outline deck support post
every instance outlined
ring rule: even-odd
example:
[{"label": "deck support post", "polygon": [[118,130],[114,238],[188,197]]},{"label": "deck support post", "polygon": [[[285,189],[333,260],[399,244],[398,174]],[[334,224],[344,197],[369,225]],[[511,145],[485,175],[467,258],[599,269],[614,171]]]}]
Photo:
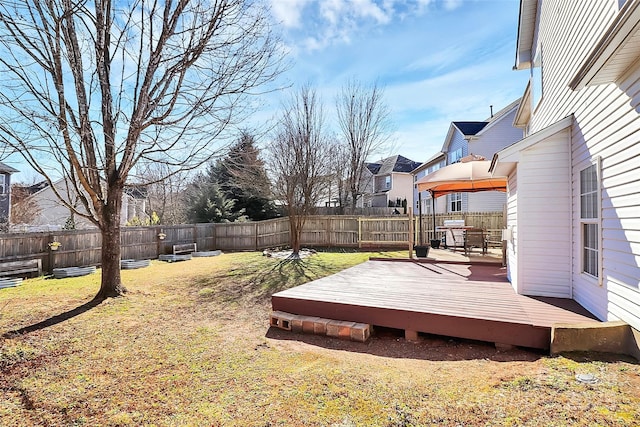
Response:
[{"label": "deck support post", "polygon": [[405,330],[405,340],[413,342],[417,342],[418,340],[418,332],[416,331],[409,330]]}]

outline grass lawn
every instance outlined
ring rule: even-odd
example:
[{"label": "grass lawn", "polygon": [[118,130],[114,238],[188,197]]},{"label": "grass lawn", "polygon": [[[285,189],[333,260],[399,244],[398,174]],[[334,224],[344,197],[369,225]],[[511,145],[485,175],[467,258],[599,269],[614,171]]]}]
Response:
[{"label": "grass lawn", "polygon": [[[412,426],[435,425],[466,426],[523,425],[640,426],[640,365],[624,358],[553,357],[518,349],[501,353],[488,344],[426,336],[420,343],[409,343],[387,330],[364,344],[268,329],[271,293],[325,276],[382,254],[326,252],[298,262],[285,262],[256,253],[235,253],[171,264],[154,261],[149,268],[122,271],[128,295],[92,306],[87,304],[99,288],[99,275],[57,280],[33,279],[16,288],[0,290],[0,416],[1,426],[140,426]],[[590,385],[577,382],[576,374],[593,373],[599,382]],[[22,328],[28,331],[18,335],[7,333]]]}]

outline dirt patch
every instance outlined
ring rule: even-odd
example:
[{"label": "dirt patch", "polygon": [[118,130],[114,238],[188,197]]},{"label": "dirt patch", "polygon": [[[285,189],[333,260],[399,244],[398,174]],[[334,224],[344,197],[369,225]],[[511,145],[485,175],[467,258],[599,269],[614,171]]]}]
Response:
[{"label": "dirt patch", "polygon": [[291,249],[281,249],[277,248],[275,249],[267,249],[263,251],[263,256],[276,258],[279,259],[304,259],[316,254],[316,250],[311,249],[302,248],[296,256]]}]

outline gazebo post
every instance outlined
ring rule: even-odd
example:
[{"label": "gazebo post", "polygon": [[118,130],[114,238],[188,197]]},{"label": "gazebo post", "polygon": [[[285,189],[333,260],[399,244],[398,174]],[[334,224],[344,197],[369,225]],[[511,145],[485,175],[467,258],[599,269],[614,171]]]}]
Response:
[{"label": "gazebo post", "polygon": [[423,244],[423,234],[422,213],[422,200],[421,193],[419,190],[418,194],[418,198],[419,224],[419,228],[418,226],[419,232],[419,245],[422,246]]},{"label": "gazebo post", "polygon": [[432,200],[432,223],[433,227],[432,231],[433,235],[433,240],[436,240],[436,220],[435,201],[435,195],[433,190],[429,190]]}]

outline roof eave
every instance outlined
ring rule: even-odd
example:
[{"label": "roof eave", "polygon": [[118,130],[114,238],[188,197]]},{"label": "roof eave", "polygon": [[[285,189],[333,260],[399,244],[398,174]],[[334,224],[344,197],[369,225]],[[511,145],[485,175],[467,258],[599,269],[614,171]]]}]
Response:
[{"label": "roof eave", "polygon": [[519,161],[519,153],[528,148],[533,146],[555,134],[567,128],[572,125],[574,119],[574,115],[569,115],[553,124],[506,147],[494,154],[489,169],[490,172],[495,173],[502,162],[515,163]]},{"label": "roof eave", "polygon": [[522,128],[526,128],[529,122],[531,114],[531,81],[529,80],[526,85],[524,93],[522,97],[522,102],[519,104],[518,109],[515,115],[513,125],[515,127]]},{"label": "roof eave", "polygon": [[537,0],[520,0],[517,38],[516,47],[516,54],[514,70],[530,69],[532,58],[532,42],[535,31]]},{"label": "roof eave", "polygon": [[569,84],[571,90],[579,90],[589,85],[615,82],[621,75],[625,74],[627,69],[636,62],[637,57],[631,59],[627,68],[620,73],[615,73],[616,77],[612,78],[602,77],[603,74],[607,74],[606,69],[607,64],[617,56],[625,56],[626,50],[635,49],[635,43],[627,43],[636,33],[640,32],[640,0],[628,0],[622,7],[617,15],[581,66]]}]

